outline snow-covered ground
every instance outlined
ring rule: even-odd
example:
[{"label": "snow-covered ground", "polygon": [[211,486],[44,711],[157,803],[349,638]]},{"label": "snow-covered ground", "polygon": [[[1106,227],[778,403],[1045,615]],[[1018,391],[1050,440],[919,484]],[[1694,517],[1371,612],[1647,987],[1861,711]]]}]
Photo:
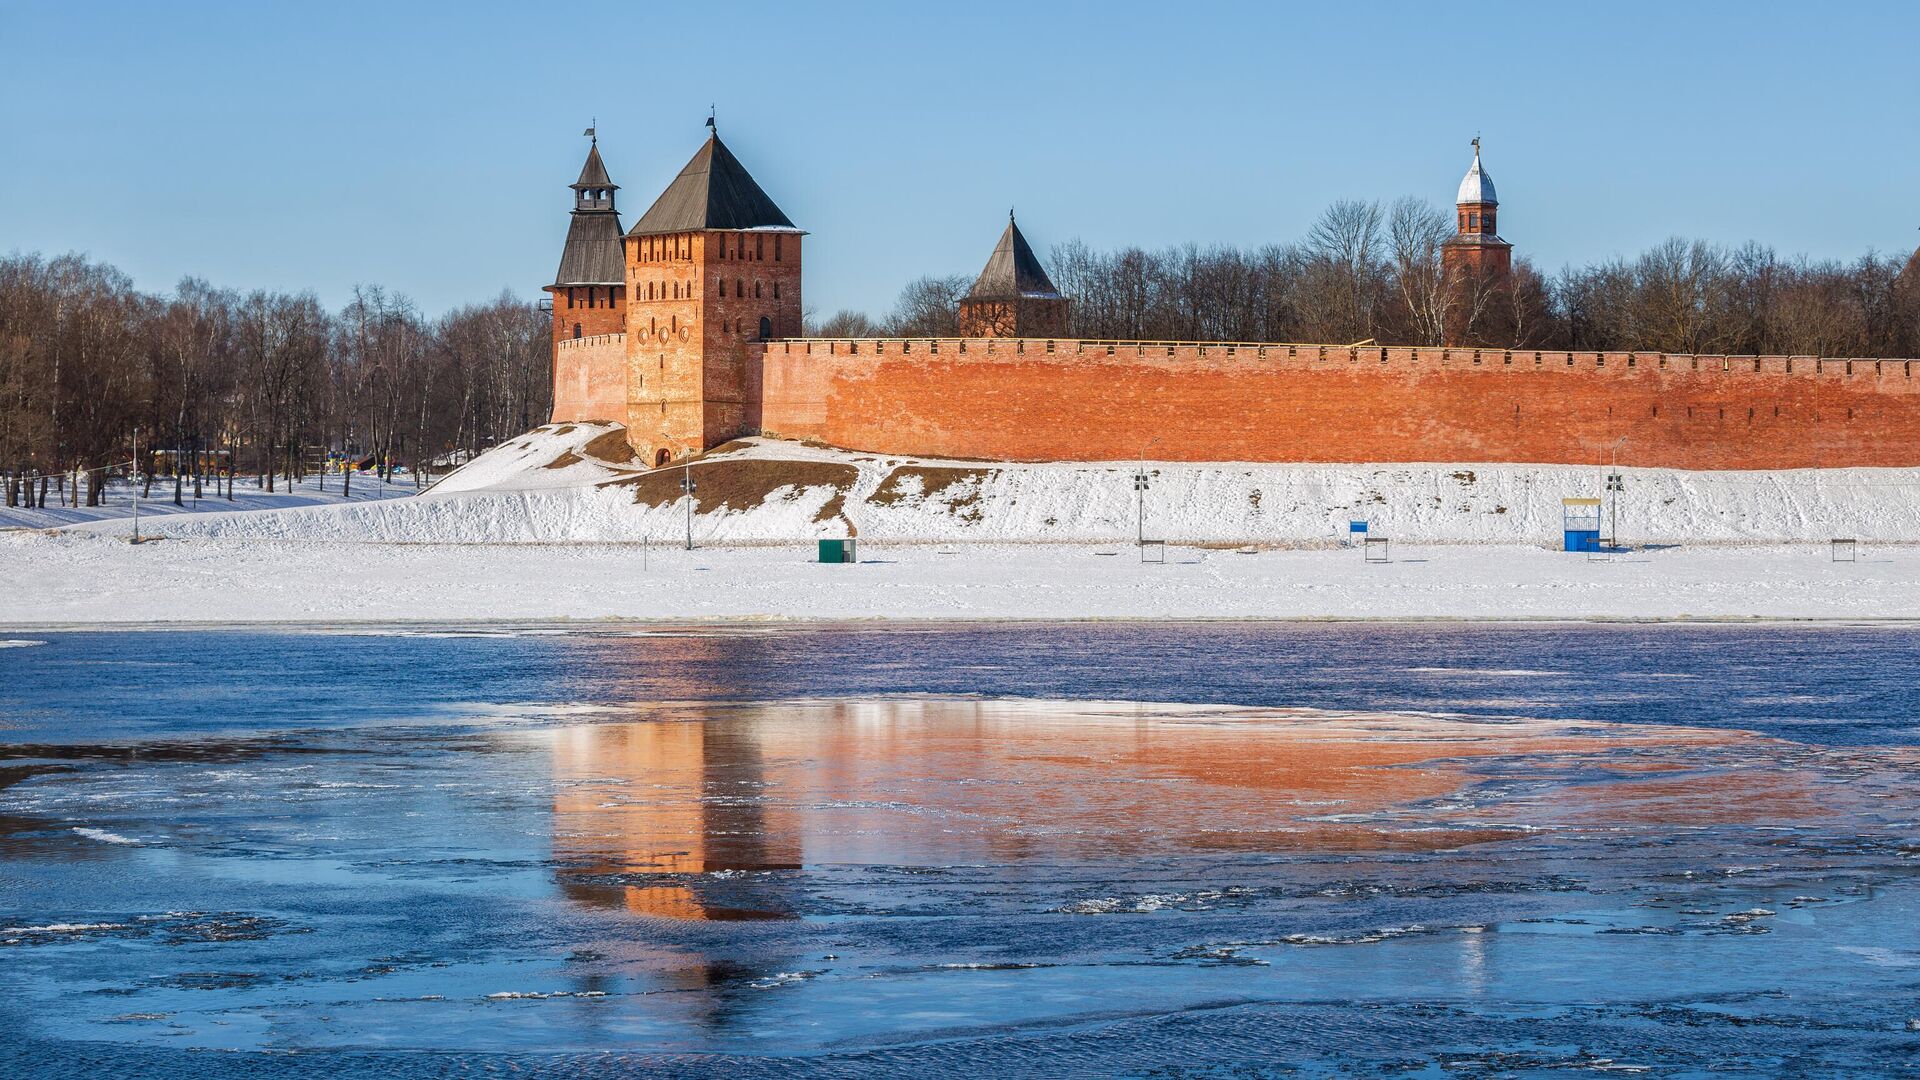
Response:
[{"label": "snow-covered ground", "polygon": [[[1135,464],[1012,464],[884,457],[768,440],[742,440],[705,457],[690,467],[698,488],[694,536],[702,544],[788,544],[849,534],[880,542],[1108,543],[1136,536]],[[1144,532],[1148,538],[1185,542],[1300,546],[1338,543],[1355,519],[1399,543],[1558,545],[1565,497],[1600,497],[1606,469],[1596,466],[1529,466],[1476,464],[1312,465],[1149,463]],[[214,514],[166,525],[171,537],[429,543],[664,542],[683,538],[687,526],[678,468],[650,474],[588,451],[623,445],[608,424],[546,427],[483,455],[418,498],[350,507],[319,507],[268,514]],[[1737,544],[1822,543],[1836,536],[1895,543],[1920,542],[1920,469],[1839,469],[1741,473],[1625,468],[1617,535],[1630,544]]]},{"label": "snow-covered ground", "polygon": [[1863,548],[1857,563],[1833,563],[1822,545],[1641,551],[1603,563],[1538,547],[1452,545],[1397,547],[1389,564],[1367,564],[1357,549],[1238,551],[1171,547],[1165,564],[1143,564],[1130,545],[863,545],[858,565],[822,565],[804,544],[694,550],[632,545],[359,545],[292,541],[172,540],[135,546],[106,536],[70,532],[58,535],[0,534],[0,558],[10,587],[0,591],[0,626],[15,637],[33,626],[58,623],[285,622],[656,619],[670,620],[1218,618],[1920,618],[1920,548]]},{"label": "snow-covered ground", "polygon": [[[1345,618],[1919,618],[1920,469],[1716,474],[1627,468],[1619,535],[1638,550],[1601,561],[1558,552],[1563,497],[1600,495],[1600,467],[1484,465],[1149,464],[1145,535],[1172,541],[1163,564],[1144,564],[1135,548],[1134,465],[920,461],[753,439],[728,445],[696,462],[695,551],[682,550],[688,524],[679,468],[648,473],[631,460],[615,427],[581,424],[543,428],[482,456],[420,497],[245,513],[206,513],[147,523],[164,541],[130,546],[125,521],[90,522],[55,531],[0,531],[0,626],[83,623],[612,619]],[[1391,563],[1371,564],[1344,543],[1352,519],[1393,540]],[[813,562],[818,538],[858,535],[863,562],[848,567]],[[1840,536],[1860,538],[1859,562],[1833,563],[1827,541]]]},{"label": "snow-covered ground", "polygon": [[[197,500],[190,482],[183,487],[180,506],[174,505],[172,479],[157,478],[146,495],[137,501],[144,532],[149,520],[190,514],[231,513],[374,502],[418,494],[411,476],[389,484],[372,475],[354,475],[349,496],[342,493],[342,478],[336,474],[323,477],[309,476],[295,483],[290,491],[280,482],[273,493],[259,488],[254,477],[239,477],[231,501],[209,483]],[[89,522],[110,522],[128,519],[122,528],[130,530],[135,498],[130,484],[116,479],[106,487],[104,505],[89,507],[50,505],[44,508],[0,507],[0,528],[50,528]]]}]

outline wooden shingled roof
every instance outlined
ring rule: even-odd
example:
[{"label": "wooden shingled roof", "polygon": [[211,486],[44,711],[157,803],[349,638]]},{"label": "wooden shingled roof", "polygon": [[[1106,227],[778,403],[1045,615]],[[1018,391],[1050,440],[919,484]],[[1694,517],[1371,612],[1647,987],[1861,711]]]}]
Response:
[{"label": "wooden shingled roof", "polygon": [[1050,298],[1060,295],[1015,222],[1010,211],[1007,226],[981,274],[977,278],[968,295],[968,299],[1010,299],[1022,297]]},{"label": "wooden shingled roof", "polygon": [[[597,148],[597,139],[590,151],[578,181],[571,186],[576,193],[576,205],[571,217],[562,257],[554,282],[556,287],[623,284],[625,269],[621,225],[611,194],[618,186],[611,181]],[[606,192],[604,198],[589,198],[588,192]]]},{"label": "wooden shingled roof", "polygon": [[554,284],[560,286],[599,285],[620,285],[624,283],[624,259],[618,214],[610,210],[576,210],[572,216],[560,264]]},{"label": "wooden shingled roof", "polygon": [[591,189],[617,190],[618,186],[612,182],[597,148],[597,138],[591,146],[589,155],[584,165],[578,180],[571,186],[576,190]]},{"label": "wooden shingled roof", "polygon": [[707,141],[627,234],[633,236],[705,230],[795,229],[792,223],[715,134]]}]

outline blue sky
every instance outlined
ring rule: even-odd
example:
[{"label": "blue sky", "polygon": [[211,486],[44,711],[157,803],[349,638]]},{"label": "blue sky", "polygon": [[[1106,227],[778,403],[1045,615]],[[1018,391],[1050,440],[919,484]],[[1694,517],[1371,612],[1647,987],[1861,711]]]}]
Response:
[{"label": "blue sky", "polygon": [[1912,249],[1920,238],[1920,4],[1127,4],[554,3],[61,3],[3,0],[0,24],[0,251],[82,251],[125,268],[141,287],[163,291],[187,273],[233,287],[311,288],[337,306],[355,283],[381,282],[435,313],[509,289],[532,298],[554,272],[588,119],[595,118],[629,224],[698,148],[709,103],[717,104],[721,135],[810,238],[806,286],[809,308],[882,310],[918,274],[977,272],[1013,204],[1038,249],[1076,236],[1098,247],[1295,240],[1330,200],[1418,195],[1449,204],[1478,131],[1502,198],[1502,233],[1543,270],[1630,253],[1671,235],[1763,243],[1820,258]]}]

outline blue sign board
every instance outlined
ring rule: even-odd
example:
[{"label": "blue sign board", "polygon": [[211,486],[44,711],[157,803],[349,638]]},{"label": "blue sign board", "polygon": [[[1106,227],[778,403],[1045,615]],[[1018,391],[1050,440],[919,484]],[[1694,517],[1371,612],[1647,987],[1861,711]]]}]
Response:
[{"label": "blue sign board", "polygon": [[1364,521],[1349,521],[1349,533],[1363,534],[1368,532],[1368,523]]}]

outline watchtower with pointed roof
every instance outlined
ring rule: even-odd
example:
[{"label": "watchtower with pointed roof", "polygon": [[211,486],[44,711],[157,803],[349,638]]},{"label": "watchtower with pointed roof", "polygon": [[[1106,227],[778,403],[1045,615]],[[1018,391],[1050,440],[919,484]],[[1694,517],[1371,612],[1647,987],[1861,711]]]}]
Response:
[{"label": "watchtower with pointed roof", "polygon": [[959,306],[960,335],[964,337],[1064,337],[1067,333],[1071,302],[1058,291],[1018,227],[1010,209],[1007,226],[983,270]]},{"label": "watchtower with pointed roof", "polygon": [[1458,190],[1456,199],[1457,235],[1446,243],[1442,259],[1447,270],[1456,276],[1464,274],[1504,277],[1511,270],[1512,245],[1501,238],[1497,231],[1498,202],[1493,182],[1482,166],[1480,158],[1480,138],[1472,139],[1474,159]]},{"label": "watchtower with pointed roof", "polygon": [[545,289],[552,296],[554,341],[620,332],[625,328],[626,302],[621,227],[614,199],[619,186],[612,182],[597,147],[597,135],[573,189],[574,205],[560,265],[553,282]]},{"label": "watchtower with pointed roof", "polygon": [[801,335],[801,232],[776,205],[715,132],[624,237],[626,283],[629,290],[627,345],[628,438],[652,464],[662,464],[756,430],[760,420],[760,342]]}]

